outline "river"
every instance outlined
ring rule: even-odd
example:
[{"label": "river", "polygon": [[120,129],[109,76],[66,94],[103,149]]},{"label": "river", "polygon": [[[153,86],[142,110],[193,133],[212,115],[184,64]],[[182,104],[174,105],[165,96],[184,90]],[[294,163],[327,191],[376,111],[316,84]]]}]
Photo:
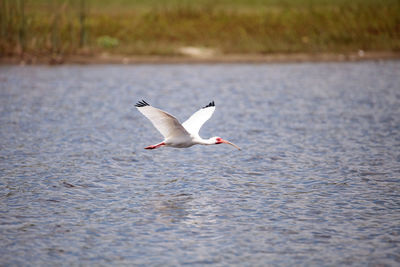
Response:
[{"label": "river", "polygon": [[[343,265],[366,266],[400,266],[400,61],[367,61],[339,63],[151,65],[128,65],[0,66],[0,266],[138,265],[149,266],[202,265],[233,266],[334,266]],[[143,150],[146,146],[162,142],[162,137],[151,124],[133,105],[141,99],[176,116],[182,122],[198,109],[212,101],[216,103],[216,112],[200,131],[201,137],[219,136],[240,145],[241,151],[227,145],[199,146],[183,149],[162,147],[154,150]]]}]

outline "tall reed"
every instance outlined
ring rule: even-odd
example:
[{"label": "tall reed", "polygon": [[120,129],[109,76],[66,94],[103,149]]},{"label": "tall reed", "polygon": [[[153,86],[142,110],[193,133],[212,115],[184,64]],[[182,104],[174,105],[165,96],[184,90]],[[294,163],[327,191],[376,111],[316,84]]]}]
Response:
[{"label": "tall reed", "polygon": [[[196,46],[213,48],[222,53],[306,53],[332,52],[337,53],[362,50],[371,51],[400,51],[400,2],[396,0],[291,0],[282,1],[276,0],[255,1],[237,0],[224,0],[212,2],[208,0],[189,1],[183,0],[165,1],[161,0],[139,1],[113,0],[0,0],[0,56],[9,55],[13,56],[25,54],[37,56],[78,54],[83,52],[95,54],[103,52],[136,55],[175,55],[181,46]],[[104,41],[113,41],[113,45],[104,45]]]}]

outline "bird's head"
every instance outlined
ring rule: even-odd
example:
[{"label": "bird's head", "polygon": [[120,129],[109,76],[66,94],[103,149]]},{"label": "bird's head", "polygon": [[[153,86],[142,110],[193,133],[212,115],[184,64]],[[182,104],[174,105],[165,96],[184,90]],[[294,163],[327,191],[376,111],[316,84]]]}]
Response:
[{"label": "bird's head", "polygon": [[223,143],[228,144],[233,146],[239,150],[241,150],[238,146],[228,141],[223,139],[220,137],[214,137],[210,138],[210,139],[213,144],[221,144]]}]

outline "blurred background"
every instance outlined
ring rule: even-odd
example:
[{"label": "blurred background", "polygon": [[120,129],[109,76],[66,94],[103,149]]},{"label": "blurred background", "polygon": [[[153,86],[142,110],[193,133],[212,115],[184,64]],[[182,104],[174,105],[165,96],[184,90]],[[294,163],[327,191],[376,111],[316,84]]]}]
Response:
[{"label": "blurred background", "polygon": [[46,57],[60,60],[72,55],[83,57],[101,55],[158,56],[181,56],[190,55],[204,56],[242,54],[253,55],[305,53],[340,53],[372,51],[400,52],[400,1],[396,0],[222,0],[215,1],[207,0],[190,1],[186,0],[41,0],[0,0],[0,52],[2,57],[21,57],[34,62],[37,58]]}]

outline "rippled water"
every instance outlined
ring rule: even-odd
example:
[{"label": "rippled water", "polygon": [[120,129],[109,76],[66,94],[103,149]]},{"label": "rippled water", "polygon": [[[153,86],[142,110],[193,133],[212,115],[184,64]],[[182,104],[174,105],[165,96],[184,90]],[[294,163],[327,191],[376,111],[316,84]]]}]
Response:
[{"label": "rippled water", "polygon": [[[137,264],[166,265],[203,264],[256,266],[265,265],[289,266],[296,265],[400,265],[400,61],[381,62],[248,65],[215,65],[59,66],[0,67],[0,265],[86,265]],[[202,127],[201,136],[208,137],[218,135],[242,146],[241,152],[228,145],[196,146],[186,149],[162,148],[150,151],[142,149],[163,140],[160,135],[133,105],[142,98],[184,120],[199,108],[214,99],[217,107],[213,117]]]}]

